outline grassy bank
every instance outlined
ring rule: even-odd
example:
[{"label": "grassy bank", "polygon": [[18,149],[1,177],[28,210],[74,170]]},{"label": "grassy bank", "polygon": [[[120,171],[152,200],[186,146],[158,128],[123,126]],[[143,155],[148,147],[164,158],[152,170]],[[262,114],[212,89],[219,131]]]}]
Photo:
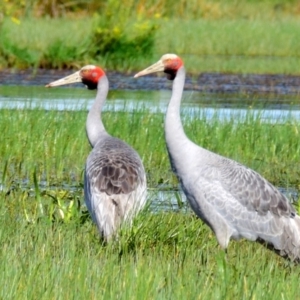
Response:
[{"label": "grassy bank", "polygon": [[22,68],[35,67],[58,68],[77,68],[88,63],[98,63],[108,69],[124,71],[137,70],[142,68],[164,53],[175,52],[185,59],[187,70],[197,74],[201,72],[264,73],[300,74],[300,62],[299,57],[300,41],[298,37],[300,33],[299,8],[294,0],[288,3],[275,3],[271,1],[212,2],[194,1],[188,4],[173,4],[168,1],[157,3],[153,0],[150,4],[129,1],[126,11],[112,1],[95,11],[100,15],[89,12],[67,15],[52,19],[23,16],[18,19],[6,17],[0,26],[0,68],[11,67]]}]

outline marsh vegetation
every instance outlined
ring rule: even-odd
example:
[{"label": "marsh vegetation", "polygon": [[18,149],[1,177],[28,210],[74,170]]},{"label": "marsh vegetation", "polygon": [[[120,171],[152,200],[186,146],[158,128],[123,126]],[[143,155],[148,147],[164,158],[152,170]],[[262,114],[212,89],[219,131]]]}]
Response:
[{"label": "marsh vegetation", "polygon": [[[111,109],[103,112],[103,120],[109,133],[126,141],[140,153],[146,169],[150,195],[146,209],[135,219],[132,228],[123,228],[118,240],[108,245],[101,242],[83,203],[83,172],[85,160],[90,150],[85,134],[86,107],[76,110],[64,110],[48,109],[30,104],[21,108],[3,107],[0,111],[0,243],[1,299],[233,299],[300,299],[299,284],[300,268],[263,245],[247,241],[232,241],[226,254],[220,249],[211,230],[193,214],[178,191],[178,183],[170,168],[163,135],[163,113],[142,106],[134,111]],[[5,1],[0,4],[0,68],[32,69],[33,75],[37,68],[78,68],[87,63],[99,64],[109,70],[128,72],[143,68],[156,58],[167,52],[175,52],[183,58],[188,71],[194,74],[205,72],[299,74],[300,67],[299,52],[299,1],[201,1],[123,1],[121,7],[118,1],[51,1],[25,1],[21,2]],[[208,149],[236,160],[259,172],[276,186],[294,192],[288,196],[300,213],[298,201],[300,160],[300,122],[289,114],[277,121],[269,122],[263,119],[264,108],[255,99],[255,95],[243,94],[237,96],[247,113],[224,119],[217,111],[209,117],[205,113],[205,105],[212,100],[201,97],[201,107],[182,116],[185,129],[190,139]],[[9,100],[16,96],[11,87],[1,86],[0,95]],[[176,205],[157,196],[157,192],[167,191]],[[40,89],[31,86],[31,97],[39,99]],[[284,107],[300,102],[296,94]],[[155,209],[154,201],[164,201],[163,209]],[[60,89],[53,91],[53,97],[61,98]],[[140,95],[146,98],[149,92]]]},{"label": "marsh vegetation", "polygon": [[[270,299],[276,297],[292,298],[299,295],[298,286],[299,269],[262,245],[246,241],[232,242],[226,255],[218,246],[214,235],[184,204],[177,193],[178,183],[171,171],[165,148],[162,126],[163,114],[141,110],[134,113],[125,111],[105,112],[103,118],[109,132],[127,141],[141,154],[147,173],[150,190],[161,188],[173,191],[173,197],[179,197],[177,209],[154,210],[150,208],[152,200],[149,196],[147,209],[135,220],[132,229],[124,228],[119,240],[109,245],[101,244],[95,227],[87,214],[82,198],[82,177],[85,158],[90,150],[83,129],[87,111],[46,111],[41,109],[21,110],[1,109],[0,129],[3,133],[2,138],[0,170],[2,177],[1,194],[1,229],[3,288],[0,295],[7,299],[19,299],[41,297],[70,299],[74,297],[98,299],[116,298],[122,299],[215,298],[259,298]],[[249,110],[246,119],[219,120],[218,115],[208,121],[203,115],[196,119],[185,116],[184,122],[187,133],[190,138],[207,148],[237,160],[255,169],[277,186],[299,188],[299,122],[291,119],[276,124],[264,123]]]}]

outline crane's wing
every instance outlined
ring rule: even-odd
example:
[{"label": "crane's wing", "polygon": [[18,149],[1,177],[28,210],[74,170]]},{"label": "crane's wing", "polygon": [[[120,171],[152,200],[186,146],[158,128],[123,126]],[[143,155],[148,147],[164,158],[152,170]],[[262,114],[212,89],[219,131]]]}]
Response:
[{"label": "crane's wing", "polygon": [[91,185],[99,191],[108,194],[106,195],[128,194],[135,190],[140,183],[144,180],[143,175],[143,168],[140,162],[134,159],[130,156],[126,156],[115,153],[96,155],[91,154],[89,158],[87,163],[86,170],[87,176],[89,179]]},{"label": "crane's wing", "polygon": [[219,179],[223,189],[227,191],[246,208],[251,211],[255,211],[261,215],[265,215],[270,211],[273,215],[281,216],[294,217],[296,213],[295,210],[286,197],[270,183],[259,174],[251,169],[231,160],[226,160],[226,164],[222,167]]}]

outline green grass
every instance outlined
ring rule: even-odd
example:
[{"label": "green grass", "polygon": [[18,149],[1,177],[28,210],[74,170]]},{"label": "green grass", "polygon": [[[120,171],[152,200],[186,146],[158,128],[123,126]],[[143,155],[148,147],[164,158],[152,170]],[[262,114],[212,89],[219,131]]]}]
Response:
[{"label": "green grass", "polygon": [[[159,26],[156,32],[153,53],[153,59],[141,56],[129,57],[125,59],[114,61],[113,56],[100,56],[96,59],[90,55],[93,19],[85,17],[74,20],[66,18],[50,20],[40,19],[22,19],[20,25],[14,23],[9,19],[5,19],[1,30],[2,54],[0,58],[0,67],[15,66],[23,69],[30,66],[59,68],[68,67],[78,68],[84,64],[97,63],[108,69],[124,71],[136,71],[147,66],[164,53],[177,53],[183,57],[188,71],[197,74],[201,72],[257,73],[268,73],[299,74],[300,66],[299,53],[300,43],[299,34],[300,22],[298,17],[291,16],[287,17],[283,15],[279,18],[264,17],[248,18],[237,16],[233,18],[228,17],[215,20],[207,19],[166,19],[162,18],[150,19],[152,23]],[[128,20],[128,25],[126,29],[129,33],[135,28],[132,20]]]},{"label": "green grass", "polygon": [[[0,149],[0,177],[10,214],[16,219],[25,219],[29,222],[35,222],[41,218],[46,217],[51,220],[63,220],[68,223],[73,217],[81,219],[86,217],[82,207],[82,193],[83,171],[86,157],[91,150],[86,138],[84,127],[86,116],[86,111],[45,111],[40,109],[26,110],[19,110],[1,109],[0,114],[0,129],[3,134],[3,142]],[[183,117],[184,126],[188,136],[196,143],[215,152],[238,161],[257,171],[265,177],[275,185],[286,188],[292,187],[299,191],[299,161],[300,151],[299,134],[300,130],[299,123],[290,119],[282,124],[268,124],[261,122],[260,117],[254,116],[250,108],[245,121],[236,117],[225,121],[220,120],[217,113],[211,120],[207,120],[204,114],[198,111],[199,118],[191,118],[187,116]],[[109,133],[126,141],[140,153],[146,170],[148,187],[154,189],[160,186],[169,189],[177,189],[178,182],[170,167],[165,145],[163,131],[163,115],[159,113],[153,114],[143,108],[133,114],[128,112],[105,112],[102,117]]]},{"label": "green grass", "polygon": [[26,224],[23,220],[12,218],[4,206],[5,200],[1,194],[1,216],[0,220],[1,258],[0,270],[2,275],[0,280],[1,286],[0,297],[4,299],[176,299],[295,299],[299,297],[299,283],[300,269],[259,244],[245,241],[231,242],[227,255],[218,247],[216,240],[209,229],[198,219],[191,214],[173,213],[150,214],[146,211],[138,216],[132,229],[124,229],[119,240],[109,245],[103,245],[99,242],[95,228],[89,221],[80,226],[78,223],[64,224],[57,222],[50,224],[44,219],[35,224]]},{"label": "green grass", "polygon": [[[194,73],[207,72],[254,73],[270,73],[299,74],[300,67],[299,58],[299,50],[300,43],[297,37],[300,33],[299,28],[299,19],[291,19],[271,20],[260,19],[256,20],[239,19],[210,21],[212,20],[172,20],[172,22],[164,22],[157,35],[156,52],[161,53],[174,52],[181,55],[184,59],[187,70]],[[176,33],[175,38],[170,33],[173,29]]]},{"label": "green grass", "polygon": [[[45,181],[52,186],[62,182],[68,183],[81,182],[85,160],[90,150],[84,131],[86,111],[73,112],[69,111],[46,111],[37,109],[31,110],[18,110],[2,109],[0,113],[0,131],[4,133],[0,150],[1,161],[0,168],[4,182],[9,185],[13,182],[24,180],[32,182],[35,173],[38,181]],[[267,124],[262,122],[259,116],[254,116],[250,109],[244,122],[233,118],[223,122],[216,113],[212,120],[208,121],[201,111],[197,112],[198,118],[184,117],[184,126],[188,136],[198,144],[217,153],[234,159],[258,171],[276,185],[286,186],[291,185],[297,187],[299,183],[299,163],[300,149],[299,136],[300,132],[299,123],[290,119],[283,124]],[[158,183],[178,184],[171,172],[165,146],[163,131],[163,115],[159,113],[153,114],[143,108],[133,114],[128,112],[104,112],[103,117],[107,129],[112,135],[125,140],[139,152],[143,160],[148,175],[149,187],[155,187]]]},{"label": "green grass", "polygon": [[[34,20],[30,19],[21,20],[21,24],[15,23],[9,19],[6,19],[1,28],[2,33],[1,38],[3,45],[0,61],[0,66],[12,66],[18,68],[25,68],[31,66],[47,67],[48,61],[53,61],[54,65],[51,67],[62,67],[66,65],[70,67],[80,67],[79,57],[84,58],[84,52],[87,47],[89,34],[92,24],[86,20],[78,20],[74,21],[66,19],[65,20],[55,19],[53,20],[39,19]],[[77,34],[71,34],[75,32]]]},{"label": "green grass", "polygon": [[[226,255],[220,248],[212,232],[189,209],[185,210],[153,213],[147,209],[137,217],[132,228],[123,228],[119,240],[109,245],[104,245],[99,241],[97,231],[82,205],[82,172],[85,160],[90,150],[84,131],[86,112],[30,110],[17,110],[1,109],[0,114],[0,130],[2,134],[0,172],[3,186],[0,192],[0,259],[1,285],[0,298],[7,299],[248,299],[299,299],[299,267],[281,257],[260,244],[246,241],[231,242]],[[264,124],[249,109],[246,120],[220,121],[217,114],[210,122],[200,112],[199,119],[183,118],[187,134],[191,139],[207,148],[240,161],[260,172],[276,185],[299,187],[299,123],[290,119],[281,124]],[[154,188],[161,182],[176,187],[177,183],[170,169],[163,138],[163,115],[150,113],[145,108],[133,114],[128,112],[105,112],[103,116],[107,129],[112,135],[120,137],[136,148],[141,155],[147,171],[149,188]]]},{"label": "green grass", "polygon": [[[246,241],[231,241],[226,255],[220,248],[212,232],[189,209],[185,210],[153,213],[148,208],[135,219],[133,227],[122,230],[118,241],[106,246],[99,241],[97,231],[83,207],[82,176],[85,160],[90,150],[84,131],[86,112],[0,109],[0,131],[2,135],[0,147],[0,271],[0,299],[296,299],[300,298],[299,285],[300,268],[260,244]],[[296,11],[291,15],[292,2],[282,4],[271,1],[208,2],[180,1],[176,8],[174,2],[166,1],[156,9],[164,15],[155,20],[160,26],[156,36],[154,59],[137,58],[117,65],[104,57],[96,62],[107,68],[125,71],[143,69],[165,52],[176,52],[184,58],[188,71],[196,73],[210,71],[253,73],[272,73],[299,74],[299,22]],[[236,160],[256,170],[277,186],[299,188],[300,124],[291,118],[280,124],[265,124],[249,110],[246,121],[237,118],[222,122],[217,114],[210,121],[199,111],[196,120],[185,116],[183,122],[187,134],[192,140],[206,148]],[[1,51],[0,66],[22,68],[30,66],[73,67],[78,68],[84,64],[95,62],[95,58],[87,55],[86,49],[90,40],[91,19],[87,17],[74,19],[65,17],[61,19],[21,19],[21,25],[6,19],[1,30],[0,41],[4,46]],[[148,186],[152,189],[163,183],[171,189],[177,187],[177,181],[170,169],[163,136],[163,115],[150,113],[145,108],[133,114],[126,112],[106,112],[103,116],[107,129],[111,134],[125,140],[141,154],[147,172]],[[33,88],[32,94],[35,98],[39,92]],[[147,11],[147,2],[139,9]],[[176,18],[167,19],[175,14]]]}]

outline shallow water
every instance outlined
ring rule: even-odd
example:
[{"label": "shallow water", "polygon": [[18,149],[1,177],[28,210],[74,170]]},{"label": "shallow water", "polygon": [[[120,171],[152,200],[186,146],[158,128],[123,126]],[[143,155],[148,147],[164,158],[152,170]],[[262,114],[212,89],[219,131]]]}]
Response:
[{"label": "shallow water", "polygon": [[[249,112],[255,117],[259,117],[262,122],[270,122],[272,123],[283,122],[288,119],[300,120],[300,95],[257,94],[211,93],[207,93],[191,91],[184,92],[181,111],[183,116],[196,117],[204,117],[208,120],[217,115],[221,120],[234,119],[243,120]],[[27,109],[40,108],[48,110],[88,110],[94,101],[95,91],[89,91],[84,88],[72,87],[64,87],[47,89],[43,87],[27,86],[0,86],[0,109],[4,108],[17,109]],[[141,91],[123,90],[121,91],[111,91],[103,111],[127,111],[132,112],[142,110],[146,110],[155,113],[165,113],[170,95],[170,91],[166,90],[156,91]]]},{"label": "shallow water", "polygon": [[[191,209],[184,194],[180,189],[176,190],[168,189],[168,186],[163,186],[153,189],[148,189],[147,194],[148,203],[151,211],[153,212],[166,211],[179,211],[184,212],[191,211]],[[65,190],[76,195],[77,194],[82,195],[82,187],[78,186],[78,183],[74,182],[74,184],[63,184],[60,186],[57,185],[53,186],[49,186],[47,182],[41,181],[39,184],[40,193],[52,191],[60,191]],[[30,185],[28,180],[23,180],[20,182],[14,182],[15,186],[11,186],[8,191],[8,189],[4,186],[0,184],[0,192],[9,193],[9,190],[12,190],[16,187],[21,190],[30,193],[35,193],[35,187]],[[296,203],[299,199],[299,195],[298,191],[294,188],[287,188],[279,187],[279,189],[292,203]]]}]

